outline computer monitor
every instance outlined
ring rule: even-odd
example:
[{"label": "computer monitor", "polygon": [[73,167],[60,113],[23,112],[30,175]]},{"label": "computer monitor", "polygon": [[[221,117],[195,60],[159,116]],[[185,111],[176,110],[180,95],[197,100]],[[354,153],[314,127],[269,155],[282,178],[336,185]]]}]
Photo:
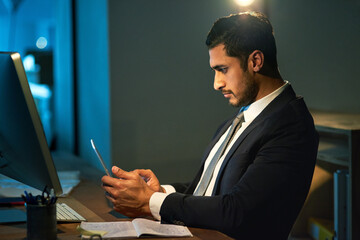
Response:
[{"label": "computer monitor", "polygon": [[46,139],[33,97],[30,90],[21,58],[19,53],[0,52],[0,173],[42,191],[47,187],[47,189],[53,189],[56,196],[61,195],[62,190],[57,173]]}]

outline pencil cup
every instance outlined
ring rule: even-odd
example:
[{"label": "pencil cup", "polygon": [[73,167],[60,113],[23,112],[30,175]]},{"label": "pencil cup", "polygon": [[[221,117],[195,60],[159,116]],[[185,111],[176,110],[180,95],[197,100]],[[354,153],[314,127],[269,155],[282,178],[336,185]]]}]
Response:
[{"label": "pencil cup", "polygon": [[44,239],[49,240],[56,240],[57,237],[56,204],[42,205],[36,205],[26,204],[27,218],[27,240],[40,240]]}]

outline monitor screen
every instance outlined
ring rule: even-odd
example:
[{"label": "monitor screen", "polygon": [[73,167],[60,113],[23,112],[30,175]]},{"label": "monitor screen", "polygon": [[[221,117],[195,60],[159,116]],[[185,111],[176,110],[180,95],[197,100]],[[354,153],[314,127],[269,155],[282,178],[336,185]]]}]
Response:
[{"label": "monitor screen", "polygon": [[46,187],[53,190],[57,196],[62,193],[62,189],[59,180],[45,136],[40,118],[32,95],[29,86],[24,69],[21,58],[19,53],[14,53],[0,52],[0,173],[42,191]]}]

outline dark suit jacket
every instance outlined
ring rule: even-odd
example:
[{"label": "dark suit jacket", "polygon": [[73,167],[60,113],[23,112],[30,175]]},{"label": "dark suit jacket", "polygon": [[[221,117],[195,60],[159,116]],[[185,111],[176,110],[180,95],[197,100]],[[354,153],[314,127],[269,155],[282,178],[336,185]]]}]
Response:
[{"label": "dark suit jacket", "polygon": [[[192,194],[201,176],[203,165],[191,184],[174,184],[177,192],[166,197],[160,211],[162,222],[181,224],[191,227],[198,227],[218,230],[232,237],[239,239],[287,239],[293,224],[302,207],[309,190],[316,160],[318,143],[318,135],[314,127],[313,120],[302,98],[296,96],[291,86],[287,86],[281,94],[271,102],[245,130],[232,147],[226,157],[217,178],[212,197],[194,196]],[[221,126],[207,149],[203,158],[203,164],[213,146],[230,125],[232,118]]]}]

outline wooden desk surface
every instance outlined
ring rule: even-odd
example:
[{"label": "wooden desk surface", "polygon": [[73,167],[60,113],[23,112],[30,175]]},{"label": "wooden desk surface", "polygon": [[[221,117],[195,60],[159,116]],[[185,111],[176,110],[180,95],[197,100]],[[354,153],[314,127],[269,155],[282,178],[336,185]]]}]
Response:
[{"label": "wooden desk surface", "polygon": [[[70,195],[65,198],[59,198],[58,201],[66,203],[89,221],[125,221],[130,219],[123,218],[110,207],[108,202],[101,187],[101,183],[100,179],[103,173],[89,166],[84,166],[83,164],[81,171],[82,180],[78,186],[74,188]],[[26,239],[26,223],[12,223],[10,224],[0,224],[0,239],[13,240],[21,240]],[[212,240],[226,240],[231,238],[217,231],[195,228],[189,228],[194,237],[190,238],[145,238],[148,239],[172,239],[176,240],[183,239],[189,239],[196,240],[201,239]],[[57,238],[60,240],[81,239],[79,234],[76,229],[79,223],[59,223],[57,226]],[[57,170],[70,170],[71,168],[57,166]],[[66,164],[63,166],[73,166],[73,164]]]}]

